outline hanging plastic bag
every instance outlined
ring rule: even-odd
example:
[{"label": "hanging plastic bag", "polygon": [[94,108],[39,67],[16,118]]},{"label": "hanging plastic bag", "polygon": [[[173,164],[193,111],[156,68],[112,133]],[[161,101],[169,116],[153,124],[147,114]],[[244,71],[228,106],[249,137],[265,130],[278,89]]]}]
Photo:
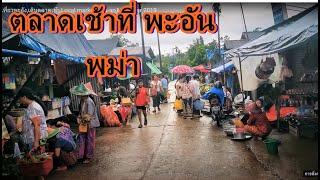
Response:
[{"label": "hanging plastic bag", "polygon": [[105,125],[108,126],[113,127],[118,126],[118,127],[122,126],[117,115],[113,110],[112,106],[108,106],[104,105],[100,107],[100,112],[104,120]]},{"label": "hanging plastic bag", "polygon": [[193,103],[195,110],[202,110],[204,107],[204,102],[202,102],[202,101],[198,99],[199,100],[197,100]]},{"label": "hanging plastic bag", "polygon": [[174,109],[178,111],[178,110],[182,110],[183,108],[183,103],[182,99],[176,99],[175,103],[174,104]]}]

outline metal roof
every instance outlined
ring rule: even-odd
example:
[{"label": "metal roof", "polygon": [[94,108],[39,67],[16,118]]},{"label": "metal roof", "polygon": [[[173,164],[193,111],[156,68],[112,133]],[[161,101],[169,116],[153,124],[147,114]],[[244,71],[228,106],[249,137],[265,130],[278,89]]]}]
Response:
[{"label": "metal roof", "polygon": [[241,46],[248,42],[248,40],[226,40],[224,43],[224,47],[227,51],[228,50],[240,47]]},{"label": "metal roof", "polygon": [[117,38],[106,38],[108,39],[96,40],[88,40],[88,41],[97,55],[107,55],[115,48],[116,48],[119,41],[119,39]]},{"label": "metal roof", "polygon": [[227,57],[234,57],[241,56],[239,57],[254,56],[265,55],[282,52],[291,48],[297,47],[299,45],[306,42],[312,38],[317,38],[318,32],[318,6],[316,5],[299,14],[288,19],[276,25],[270,27],[262,31],[264,33],[260,37],[243,45],[240,47],[230,50],[225,53]]},{"label": "metal roof", "polygon": [[[118,56],[120,55],[120,50],[123,49],[124,49],[128,51],[128,55],[137,56],[143,56],[143,48],[140,46],[136,47],[117,47],[112,50],[109,54],[109,55]],[[155,56],[152,49],[150,48],[152,47],[146,46],[145,49],[146,57],[147,59],[151,59],[155,58]]]}]

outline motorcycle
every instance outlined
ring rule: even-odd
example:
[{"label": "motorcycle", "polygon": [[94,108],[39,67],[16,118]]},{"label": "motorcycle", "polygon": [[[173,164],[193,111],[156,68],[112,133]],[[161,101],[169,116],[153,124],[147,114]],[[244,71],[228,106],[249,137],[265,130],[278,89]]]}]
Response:
[{"label": "motorcycle", "polygon": [[220,127],[221,127],[221,122],[223,114],[222,108],[220,104],[218,96],[215,94],[211,94],[208,99],[209,99],[210,108],[210,112],[212,119],[212,120],[217,122],[217,126]]}]

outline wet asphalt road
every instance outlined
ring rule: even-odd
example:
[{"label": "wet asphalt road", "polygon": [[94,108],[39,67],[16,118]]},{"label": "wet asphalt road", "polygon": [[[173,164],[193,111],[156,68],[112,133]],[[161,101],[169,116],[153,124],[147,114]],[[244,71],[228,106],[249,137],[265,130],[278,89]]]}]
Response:
[{"label": "wet asphalt road", "polygon": [[172,108],[172,104],[164,104],[159,114],[149,114],[149,122],[148,126],[141,129],[137,128],[138,124],[137,118],[134,118],[130,124],[125,127],[119,128],[98,128],[97,132],[95,158],[90,164],[79,164],[73,169],[62,172],[56,172],[49,176],[48,179],[76,179],[80,180],[101,179],[238,179],[277,179],[255,159],[255,157],[246,147],[245,142],[236,142],[225,136],[223,131],[210,123],[210,118],[205,116],[199,119],[185,119],[178,117]]}]

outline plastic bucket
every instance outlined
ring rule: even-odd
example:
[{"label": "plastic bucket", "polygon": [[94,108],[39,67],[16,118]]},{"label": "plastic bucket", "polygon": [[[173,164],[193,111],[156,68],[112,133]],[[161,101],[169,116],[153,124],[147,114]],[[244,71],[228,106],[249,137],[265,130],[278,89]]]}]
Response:
[{"label": "plastic bucket", "polygon": [[263,141],[266,145],[268,153],[274,155],[278,154],[278,147],[279,143],[278,140],[274,139],[267,139]]}]

